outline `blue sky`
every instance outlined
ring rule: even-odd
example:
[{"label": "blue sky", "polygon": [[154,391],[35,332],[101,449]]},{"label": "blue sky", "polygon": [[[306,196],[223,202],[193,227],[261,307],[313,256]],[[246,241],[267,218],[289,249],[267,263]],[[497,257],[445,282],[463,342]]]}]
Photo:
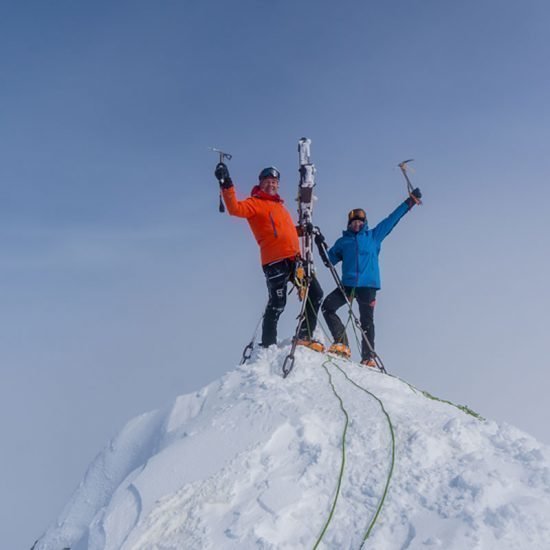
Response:
[{"label": "blue sky", "polygon": [[[425,194],[424,205],[407,215],[382,246],[382,282],[377,309],[377,347],[389,370],[438,395],[471,406],[487,417],[512,423],[549,443],[546,391],[549,381],[546,342],[550,307],[548,247],[550,152],[548,5],[545,1],[434,1],[242,1],[2,3],[0,10],[0,268],[2,304],[0,311],[0,421],[5,440],[0,466],[4,499],[0,503],[1,530],[13,548],[31,544],[64,505],[90,460],[126,420],[216,379],[236,364],[265,303],[265,289],[256,246],[245,223],[217,213],[217,186],[212,173],[217,158],[207,148],[219,146],[235,155],[229,166],[240,196],[245,198],[263,166],[274,164],[282,171],[281,192],[292,211],[297,182],[297,139],[310,136],[318,181],[315,217],[330,242],[338,238],[350,208],[365,207],[372,226],[405,198],[405,185],[396,163],[415,157],[413,180]],[[291,334],[297,305],[291,301],[281,323],[281,337]],[[334,285],[319,263],[319,276],[327,295]]]}]

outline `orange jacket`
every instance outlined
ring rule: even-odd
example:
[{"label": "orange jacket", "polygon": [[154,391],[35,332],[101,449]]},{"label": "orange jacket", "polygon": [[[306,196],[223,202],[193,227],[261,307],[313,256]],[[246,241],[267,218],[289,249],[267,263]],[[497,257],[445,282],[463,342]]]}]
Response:
[{"label": "orange jacket", "polygon": [[250,197],[242,201],[237,200],[235,188],[231,187],[222,191],[227,210],[230,215],[247,219],[254,236],[260,247],[262,266],[271,263],[284,259],[296,257],[300,252],[299,242],[296,228],[291,216],[279,195],[270,195],[262,191],[259,186],[255,186],[252,190]]}]

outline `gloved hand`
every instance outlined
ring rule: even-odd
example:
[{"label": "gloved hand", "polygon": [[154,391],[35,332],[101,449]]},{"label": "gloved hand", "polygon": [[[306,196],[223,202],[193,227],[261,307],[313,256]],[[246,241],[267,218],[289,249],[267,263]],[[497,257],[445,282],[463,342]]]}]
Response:
[{"label": "gloved hand", "polygon": [[315,235],[314,240],[318,247],[319,253],[323,262],[325,266],[330,268],[331,264],[329,259],[327,255],[327,247],[325,238],[317,227],[317,232]]},{"label": "gloved hand", "polygon": [[296,230],[299,237],[302,237],[308,234],[312,234],[313,232],[314,227],[313,227],[312,223],[308,223],[305,227],[301,225],[296,225]]},{"label": "gloved hand", "polygon": [[229,171],[226,165],[222,162],[217,164],[215,171],[215,176],[218,180],[222,188],[227,189],[233,186],[233,183],[230,176]]},{"label": "gloved hand", "polygon": [[325,238],[321,232],[319,230],[318,234],[317,232],[314,239],[317,246],[321,246],[326,242]]},{"label": "gloved hand", "polygon": [[416,204],[418,204],[422,201],[420,201],[422,194],[419,188],[415,188],[414,190],[410,192],[409,196],[406,200],[407,203],[410,209],[411,208]]}]

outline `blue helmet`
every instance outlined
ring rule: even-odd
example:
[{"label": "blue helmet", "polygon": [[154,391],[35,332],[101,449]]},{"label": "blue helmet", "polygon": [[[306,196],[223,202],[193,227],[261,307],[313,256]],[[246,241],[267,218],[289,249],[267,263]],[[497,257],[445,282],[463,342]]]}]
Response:
[{"label": "blue helmet", "polygon": [[260,172],[259,177],[259,181],[260,181],[265,178],[272,177],[277,179],[280,180],[280,173],[275,167],[271,166],[266,168],[265,168]]}]

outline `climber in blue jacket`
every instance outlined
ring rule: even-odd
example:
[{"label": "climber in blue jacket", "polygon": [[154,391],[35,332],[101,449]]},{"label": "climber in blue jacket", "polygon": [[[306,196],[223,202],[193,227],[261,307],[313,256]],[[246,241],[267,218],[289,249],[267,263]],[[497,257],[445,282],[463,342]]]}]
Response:
[{"label": "climber in blue jacket", "polygon": [[[368,228],[366,213],[363,209],[355,209],[349,212],[347,229],[328,252],[329,261],[334,265],[342,261],[342,282],[348,299],[357,301],[359,308],[361,326],[371,346],[362,339],[362,364],[371,367],[376,367],[371,347],[374,351],[374,309],[376,301],[376,293],[380,288],[380,275],[378,258],[382,242],[406,213],[416,204],[420,203],[421,193],[417,187],[411,192],[409,197],[388,216],[372,229]],[[322,305],[322,311],[334,341],[328,351],[350,358],[351,354],[345,328],[336,311],[347,302],[340,288],[336,288],[325,299]]]}]

